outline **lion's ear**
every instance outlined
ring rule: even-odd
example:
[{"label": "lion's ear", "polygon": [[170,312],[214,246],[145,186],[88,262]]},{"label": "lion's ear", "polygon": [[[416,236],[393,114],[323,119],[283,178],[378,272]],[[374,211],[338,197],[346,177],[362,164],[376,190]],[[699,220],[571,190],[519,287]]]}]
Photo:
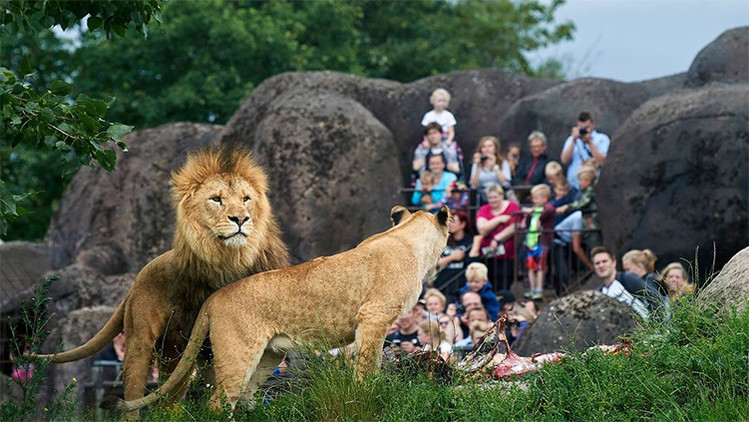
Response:
[{"label": "lion's ear", "polygon": [[447,205],[443,205],[443,206],[440,210],[436,215],[438,223],[443,226],[447,226],[448,223],[450,219],[450,213],[449,209]]},{"label": "lion's ear", "polygon": [[393,226],[397,225],[407,216],[411,215],[410,211],[406,208],[402,206],[396,205],[391,210],[391,219]]}]

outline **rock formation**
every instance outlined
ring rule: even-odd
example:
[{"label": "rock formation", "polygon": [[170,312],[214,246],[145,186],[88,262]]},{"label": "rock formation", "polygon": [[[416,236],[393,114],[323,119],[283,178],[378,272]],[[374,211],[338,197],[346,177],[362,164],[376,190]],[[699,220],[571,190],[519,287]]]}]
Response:
[{"label": "rock formation", "polygon": [[700,87],[712,82],[735,83],[749,83],[749,47],[749,26],[744,26],[726,31],[714,41],[700,51],[692,63],[688,72],[686,85],[690,87]]},{"label": "rock formation", "polygon": [[527,329],[514,349],[520,356],[530,356],[534,353],[544,353],[565,350],[583,351],[591,346],[599,344],[614,344],[619,336],[631,331],[635,326],[638,316],[634,314],[630,307],[604,295],[596,290],[587,290],[570,294],[552,302],[544,309],[532,326]]},{"label": "rock formation", "polygon": [[746,247],[732,257],[715,278],[699,294],[698,298],[700,302],[716,305],[719,309],[730,312],[730,309],[734,307],[740,312],[747,308],[749,299],[749,247]]},{"label": "rock formation", "polygon": [[596,189],[605,241],[620,253],[634,248],[655,250],[661,264],[694,257],[696,246],[700,248],[700,266],[707,269],[712,263],[713,241],[716,245],[718,268],[747,243],[749,199],[749,135],[746,128],[749,117],[749,85],[713,84],[701,89],[679,91],[653,99],[637,109],[614,135],[605,166]]}]

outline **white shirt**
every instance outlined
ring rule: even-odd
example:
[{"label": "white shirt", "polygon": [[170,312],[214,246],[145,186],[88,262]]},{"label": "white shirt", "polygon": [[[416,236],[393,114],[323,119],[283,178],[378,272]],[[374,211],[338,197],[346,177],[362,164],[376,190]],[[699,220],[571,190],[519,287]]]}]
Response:
[{"label": "white shirt", "polygon": [[449,132],[449,127],[454,126],[457,124],[456,120],[453,114],[447,110],[444,110],[438,114],[435,110],[431,110],[425,114],[421,122],[422,126],[426,126],[430,123],[435,122],[441,125],[442,129],[443,135]]},{"label": "white shirt", "polygon": [[[575,144],[570,162],[568,165],[567,176],[570,185],[580,190],[577,174],[581,168],[583,162],[593,157],[589,147],[579,139],[574,140]],[[610,144],[610,139],[607,135],[598,132],[594,130],[591,135],[591,141],[602,154],[606,157]],[[570,135],[565,141],[562,152],[574,141]],[[597,176],[600,176],[600,167],[599,172]]]},{"label": "white shirt", "polygon": [[614,280],[608,287],[604,285],[601,289],[602,294],[615,299],[630,306],[637,313],[644,319],[648,319],[648,311],[644,303],[639,299],[635,297],[623,287],[623,286],[618,280]]}]

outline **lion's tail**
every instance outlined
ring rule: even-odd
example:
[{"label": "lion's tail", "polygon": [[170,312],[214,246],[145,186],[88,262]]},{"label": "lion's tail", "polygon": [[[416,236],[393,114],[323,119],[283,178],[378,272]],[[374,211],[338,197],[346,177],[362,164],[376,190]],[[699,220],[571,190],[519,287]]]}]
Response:
[{"label": "lion's tail", "polygon": [[[125,299],[120,304],[118,308],[109,319],[103,328],[96,333],[92,338],[82,345],[68,351],[62,352],[55,354],[40,354],[34,356],[44,359],[50,359],[54,363],[61,363],[74,361],[88,357],[99,351],[109,344],[123,329],[125,306]],[[29,354],[24,354],[25,357],[29,357]]]},{"label": "lion's tail", "polygon": [[130,401],[126,401],[116,397],[105,397],[101,404],[102,408],[124,412],[129,412],[137,410],[152,404],[159,400],[165,394],[170,394],[192,370],[194,366],[196,358],[208,334],[210,322],[210,317],[204,308],[195,323],[191,333],[190,340],[183,354],[181,359],[173,372],[161,387],[146,396],[142,398]]}]

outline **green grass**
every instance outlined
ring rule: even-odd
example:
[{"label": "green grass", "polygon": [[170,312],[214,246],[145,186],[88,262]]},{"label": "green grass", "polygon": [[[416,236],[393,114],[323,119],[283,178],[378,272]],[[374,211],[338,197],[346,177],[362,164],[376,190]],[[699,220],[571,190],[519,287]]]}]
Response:
[{"label": "green grass", "polygon": [[[685,301],[675,307],[672,321],[666,326],[652,324],[644,327],[631,337],[634,346],[629,354],[605,355],[599,351],[566,356],[561,364],[545,366],[541,371],[520,378],[526,389],[517,388],[514,384],[480,381],[447,385],[433,381],[424,375],[408,376],[388,367],[362,384],[352,382],[351,368],[317,362],[310,365],[309,378],[297,383],[293,392],[283,394],[269,404],[259,405],[253,410],[234,414],[237,421],[478,421],[497,420],[520,421],[740,421],[749,420],[749,310],[739,315],[719,316],[712,310],[703,310]],[[168,421],[182,420],[185,414],[173,419],[174,413],[152,410],[148,420]],[[194,404],[182,405],[192,413],[200,410]],[[201,413],[201,421],[212,416]]]},{"label": "green grass", "polygon": [[[448,384],[432,380],[425,374],[408,374],[386,365],[379,374],[369,376],[364,383],[354,382],[350,365],[314,359],[307,362],[305,376],[296,379],[290,390],[266,404],[259,403],[252,411],[238,410],[233,417],[238,421],[607,421],[749,421],[749,309],[738,315],[717,314],[713,309],[701,309],[688,301],[674,307],[673,319],[666,326],[655,324],[645,325],[632,336],[633,347],[629,354],[605,355],[599,351],[565,356],[561,364],[548,364],[538,372],[525,375],[516,383],[481,380]],[[206,408],[210,390],[203,389],[199,396],[167,408],[156,406],[146,411],[144,420],[158,422],[227,420],[228,414],[215,416]]]}]

